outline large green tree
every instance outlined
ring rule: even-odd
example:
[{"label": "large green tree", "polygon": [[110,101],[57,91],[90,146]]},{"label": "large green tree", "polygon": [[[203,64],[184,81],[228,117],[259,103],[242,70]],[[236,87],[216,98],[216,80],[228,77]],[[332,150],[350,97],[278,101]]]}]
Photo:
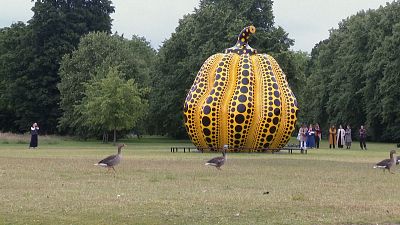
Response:
[{"label": "large green tree", "polygon": [[297,66],[293,61],[293,53],[287,49],[293,44],[293,40],[288,38],[288,34],[280,27],[275,27],[271,0],[251,0],[247,1],[229,0],[203,0],[193,14],[186,15],[180,22],[170,39],[166,40],[159,51],[153,83],[154,87],[151,93],[151,104],[150,108],[152,131],[158,133],[178,137],[185,137],[186,134],[182,119],[182,108],[185,96],[203,62],[210,56],[234,45],[236,41],[237,36],[243,28],[249,25],[254,25],[257,29],[256,33],[251,39],[250,45],[261,52],[273,55],[281,64],[288,77],[289,82],[295,87]]},{"label": "large green tree", "polygon": [[124,75],[115,68],[110,67],[108,71],[103,75],[101,79],[95,79],[91,82],[85,84],[84,96],[82,99],[81,104],[75,105],[74,110],[75,111],[82,116],[83,125],[88,127],[90,129],[96,128],[101,129],[104,131],[113,131],[113,140],[115,145],[116,139],[116,131],[131,129],[136,126],[137,122],[144,117],[148,107],[148,101],[143,97],[147,94],[148,90],[139,88],[133,79],[125,80]]},{"label": "large green tree", "polygon": [[111,21],[110,14],[115,11],[109,0],[36,0],[32,10],[34,14],[27,26],[12,26],[8,32],[13,32],[22,29],[15,40],[15,50],[10,49],[10,57],[1,57],[1,64],[6,67],[0,77],[5,77],[6,86],[4,92],[8,93],[3,97],[4,103],[11,110],[6,119],[14,122],[12,130],[26,130],[27,126],[34,121],[40,122],[41,132],[48,132],[52,133],[56,131],[57,121],[61,114],[58,106],[60,98],[57,84],[60,80],[58,73],[60,62],[63,55],[72,51],[77,45],[81,36],[91,31],[111,32]]},{"label": "large green tree", "polygon": [[[134,79],[140,88],[147,88],[150,84],[151,69],[154,63],[155,53],[146,40],[135,36],[130,40],[124,38],[116,34],[110,35],[104,32],[94,32],[82,37],[77,49],[70,54],[65,55],[61,61],[60,72],[61,81],[58,86],[61,96],[60,106],[63,114],[59,122],[59,127],[62,132],[82,136],[94,134],[90,132],[89,127],[83,124],[85,119],[80,111],[73,110],[81,104],[86,88],[85,84],[103,78],[110,68],[117,68],[124,80]],[[142,96],[147,99],[147,95]]]},{"label": "large green tree", "polygon": [[307,99],[307,104],[303,104],[302,117],[306,121],[322,123],[326,128],[329,124],[349,124],[355,128],[363,124],[367,126],[370,137],[375,140],[381,140],[400,141],[400,135],[400,113],[399,102],[400,92],[397,88],[400,84],[399,60],[400,56],[400,2],[394,2],[375,10],[362,11],[342,21],[337,29],[331,30],[329,38],[319,43],[312,51],[308,80],[303,92],[303,99]]}]

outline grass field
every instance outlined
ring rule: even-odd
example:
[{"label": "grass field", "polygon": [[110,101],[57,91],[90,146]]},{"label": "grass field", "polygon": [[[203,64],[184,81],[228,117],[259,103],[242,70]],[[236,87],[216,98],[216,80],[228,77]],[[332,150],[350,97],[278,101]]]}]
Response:
[{"label": "grass field", "polygon": [[123,151],[123,160],[117,168],[116,176],[92,164],[117,151],[113,145],[94,142],[80,142],[60,139],[43,142],[39,136],[39,149],[29,151],[24,141],[16,143],[12,141],[0,142],[0,224],[186,224],[241,224],[400,224],[400,171],[395,174],[384,173],[380,170],[372,169],[374,163],[388,157],[389,150],[395,148],[395,144],[382,144],[368,143],[369,151],[360,151],[355,142],[352,150],[329,150],[326,143],[321,143],[325,148],[310,151],[306,154],[289,154],[285,153],[271,154],[228,154],[228,161],[221,171],[204,166],[205,161],[219,154],[203,153],[170,153],[170,146],[191,146],[190,142],[161,139],[148,139],[125,141],[128,145]]}]

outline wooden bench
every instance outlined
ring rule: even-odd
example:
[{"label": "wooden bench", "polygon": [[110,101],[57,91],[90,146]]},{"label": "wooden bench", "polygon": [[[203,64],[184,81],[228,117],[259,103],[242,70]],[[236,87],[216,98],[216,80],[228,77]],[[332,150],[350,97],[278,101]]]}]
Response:
[{"label": "wooden bench", "polygon": [[[246,152],[250,153],[257,152],[271,152],[273,153],[281,151],[288,151],[288,153],[293,154],[293,151],[298,151],[302,154],[306,154],[308,153],[308,149],[304,149],[299,147],[299,145],[291,144],[289,144],[282,148],[278,148],[274,149],[270,148],[262,148],[258,149],[250,148],[240,148],[240,152]],[[210,148],[199,148],[192,146],[194,147],[187,146],[183,146],[185,147],[171,147],[170,150],[172,152],[178,152],[179,150],[183,150],[184,153],[189,152],[193,151],[191,150],[196,150],[203,153],[205,149],[206,150],[210,150]],[[213,152],[217,152],[216,149],[213,149]],[[217,150],[221,150],[223,149],[219,149]]]},{"label": "wooden bench", "polygon": [[286,150],[289,152],[287,153],[293,154],[293,151],[300,151],[301,154],[306,154],[308,153],[308,149],[307,148],[305,149],[301,148],[297,146],[296,147],[294,146],[286,146],[280,149],[282,152],[282,150]]},{"label": "wooden bench", "polygon": [[179,149],[183,150],[184,154],[186,151],[191,152],[191,150],[199,150],[195,147],[171,147],[171,152],[178,152]]}]

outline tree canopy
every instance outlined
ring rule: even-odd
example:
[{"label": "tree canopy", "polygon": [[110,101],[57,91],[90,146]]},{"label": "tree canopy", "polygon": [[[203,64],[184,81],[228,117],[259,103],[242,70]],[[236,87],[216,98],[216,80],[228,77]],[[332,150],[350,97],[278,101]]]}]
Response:
[{"label": "tree canopy", "polygon": [[[81,135],[89,135],[89,127],[84,124],[85,117],[82,116],[82,110],[76,111],[76,107],[82,104],[88,83],[94,82],[105,77],[111,68],[115,68],[119,71],[121,79],[127,80],[134,79],[138,86],[144,89],[148,89],[150,82],[151,69],[154,63],[155,52],[149,45],[145,39],[134,36],[132,40],[128,40],[116,34],[112,35],[102,32],[95,32],[82,37],[81,41],[77,49],[70,54],[64,56],[61,63],[60,70],[60,74],[61,80],[58,86],[61,94],[61,99],[60,106],[63,113],[58,125],[62,131],[70,134]],[[141,97],[148,99],[147,94]]]},{"label": "tree canopy", "polygon": [[0,64],[4,66],[0,71],[1,87],[3,91],[1,98],[3,103],[0,107],[5,109],[6,114],[2,115],[2,121],[14,121],[5,129],[15,131],[25,131],[33,121],[40,122],[41,132],[56,133],[57,120],[61,113],[58,106],[60,95],[56,85],[60,80],[58,74],[60,62],[63,55],[72,51],[77,45],[81,36],[91,31],[111,32],[111,21],[110,14],[115,11],[109,0],[36,0],[32,10],[34,14],[28,25],[21,24],[15,24],[10,27],[1,30],[0,40],[2,52],[0,54]]}]

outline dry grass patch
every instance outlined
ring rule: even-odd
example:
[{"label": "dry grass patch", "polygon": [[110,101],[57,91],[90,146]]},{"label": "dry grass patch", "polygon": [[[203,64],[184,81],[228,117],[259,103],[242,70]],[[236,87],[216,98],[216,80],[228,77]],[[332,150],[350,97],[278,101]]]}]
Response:
[{"label": "dry grass patch", "polygon": [[[29,145],[31,137],[32,136],[28,133],[22,134],[17,134],[8,132],[4,133],[0,132],[0,144],[24,144]],[[39,144],[44,144],[51,145],[60,144],[61,140],[70,139],[67,137],[62,137],[51,135],[39,135]]]}]

